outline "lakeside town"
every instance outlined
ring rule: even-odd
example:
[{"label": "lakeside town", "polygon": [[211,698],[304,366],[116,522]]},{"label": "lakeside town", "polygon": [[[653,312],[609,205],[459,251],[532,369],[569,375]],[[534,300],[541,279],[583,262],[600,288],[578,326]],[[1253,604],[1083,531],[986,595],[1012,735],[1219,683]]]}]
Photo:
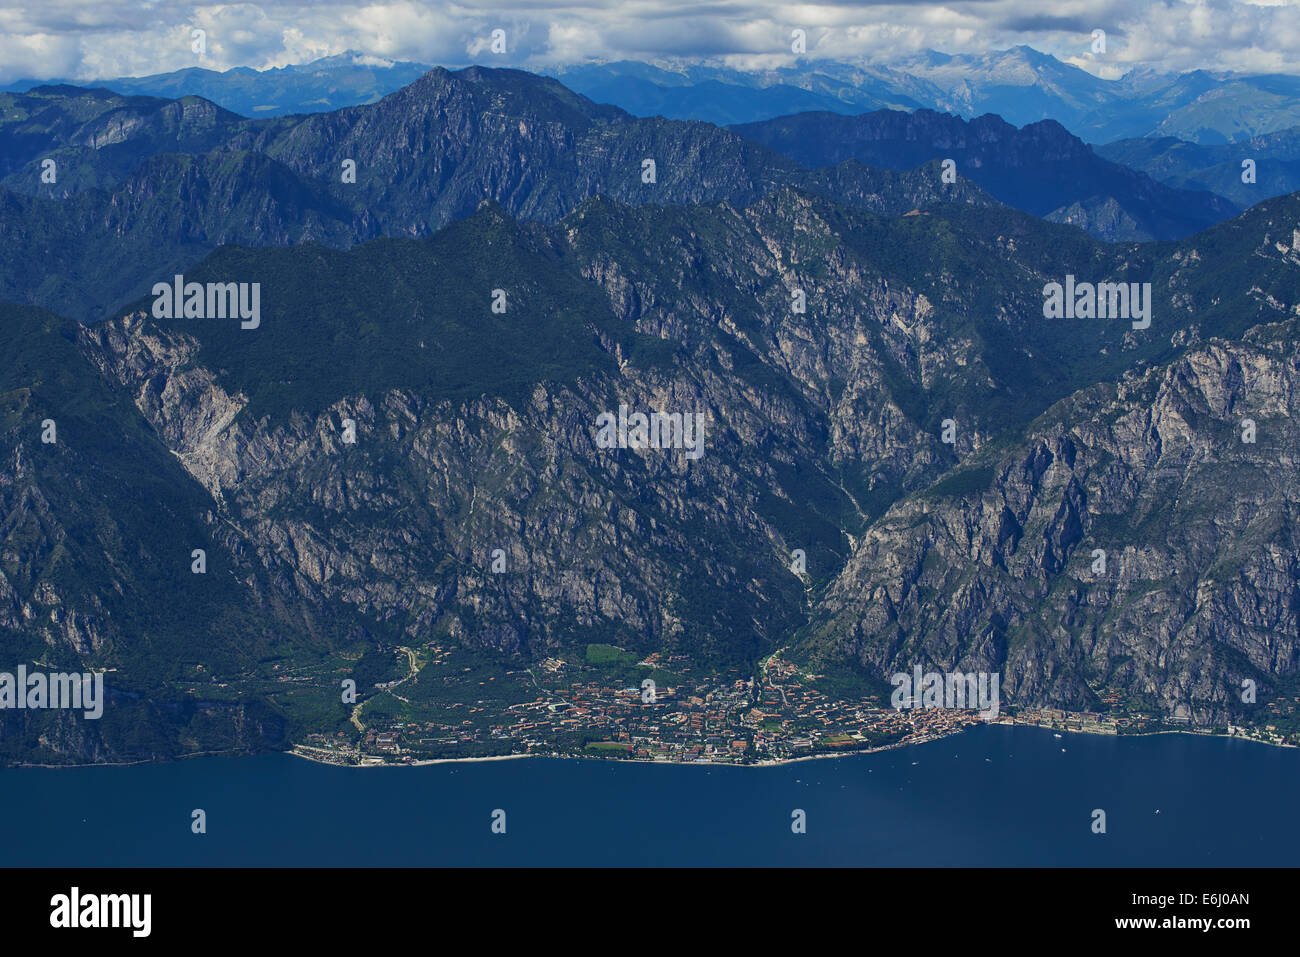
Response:
[{"label": "lakeside town", "polygon": [[[757,765],[850,753],[865,753],[927,742],[986,722],[975,708],[886,708],[879,697],[853,697],[828,691],[824,676],[808,674],[778,652],[761,662],[753,675],[693,677],[694,665],[684,657],[653,655],[640,660],[613,646],[589,646],[586,660],[548,658],[534,668],[507,668],[492,674],[456,659],[454,653],[433,648],[422,661],[412,649],[401,649],[409,675],[378,685],[373,695],[352,711],[350,729],[309,735],[292,749],[296,755],[329,764],[370,766],[519,756],[594,757],[650,762]],[[1228,734],[1279,745],[1300,745],[1300,736],[1273,724],[1212,730],[1192,727],[1186,719],[1122,709],[1118,696],[1101,695],[1112,712],[1071,712],[1047,708],[1004,708],[991,722],[1094,734],[1141,734],[1175,731]],[[1265,706],[1295,719],[1299,697]],[[423,696],[413,693],[417,674],[425,686]],[[627,673],[647,676],[628,681]]]}]

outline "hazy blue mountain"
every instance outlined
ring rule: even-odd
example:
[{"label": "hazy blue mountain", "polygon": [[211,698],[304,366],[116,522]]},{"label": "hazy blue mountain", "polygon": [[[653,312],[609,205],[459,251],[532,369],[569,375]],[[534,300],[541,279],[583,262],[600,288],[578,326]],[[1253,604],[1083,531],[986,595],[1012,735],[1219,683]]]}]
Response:
[{"label": "hazy blue mountain", "polygon": [[1024,45],[1007,50],[949,56],[932,52],[900,62],[899,68],[940,88],[944,92],[935,107],[969,117],[991,112],[1018,126],[1052,118],[1087,142],[1102,143],[1122,138],[1171,135],[1198,142],[1223,143],[1294,126],[1300,118],[1300,77],[1285,75],[1246,76],[1199,71],[1178,75],[1136,70],[1117,81],[1105,80]]},{"label": "hazy blue mountain", "polygon": [[968,117],[986,113],[995,113],[1014,125],[1019,126],[1051,118],[1078,135],[1085,136],[1080,129],[1094,111],[1108,106],[1115,100],[1116,84],[1096,77],[1086,71],[1026,46],[979,54],[946,55],[932,51],[904,60],[900,68],[933,84],[942,91],[938,107]]},{"label": "hazy blue mountain", "polygon": [[613,103],[639,116],[652,114],[725,123],[756,122],[799,111],[816,110],[853,114],[875,110],[928,108],[969,117],[993,111],[1020,125],[1052,117],[1074,130],[1075,121],[1111,101],[1115,85],[1026,47],[978,56],[949,56],[933,52],[904,61],[893,68],[813,59],[796,67],[754,71],[687,65],[671,68],[621,63],[561,67],[553,71],[562,81],[598,101]]},{"label": "hazy blue mountain", "polygon": [[[707,64],[622,61],[537,67],[597,102],[615,105],[634,115],[729,124],[755,122],[809,110],[856,114],[881,109],[908,110],[926,108],[970,118],[993,112],[1018,127],[1051,118],[1087,142],[1102,143],[1124,138],[1172,136],[1198,143],[1223,144],[1300,125],[1300,78],[1287,75],[1237,75],[1195,71],[1177,76],[1140,68],[1115,81],[1100,79],[1082,69],[1025,46],[985,53],[952,55],[929,51],[889,65],[808,60],[794,67],[747,71]],[[392,62],[348,52],[309,63],[259,71],[239,68],[221,73],[196,67],[154,76],[96,80],[94,84],[122,94],[177,98],[194,94],[244,116],[267,116],[326,111],[375,101],[417,80],[430,66],[409,62]],[[68,80],[19,80],[0,89],[19,92]]]},{"label": "hazy blue mountain", "polygon": [[900,72],[881,67],[854,67],[843,64],[817,62],[801,68],[782,68],[750,72],[699,65],[684,65],[673,68],[629,61],[602,64],[586,64],[542,69],[572,89],[598,102],[614,104],[637,116],[662,116],[673,119],[698,120],[725,125],[814,110],[856,113],[874,109],[915,109],[934,103],[941,90]]},{"label": "hazy blue mountain", "polygon": [[554,74],[597,101],[615,104],[639,116],[656,114],[724,123],[755,122],[809,109],[856,115],[871,110],[927,108],[971,118],[993,112],[1017,127],[1052,119],[1087,142],[1106,142],[1123,138],[1171,135],[1198,142],[1225,143],[1294,126],[1300,118],[1300,78],[1287,75],[1237,76],[1198,71],[1178,76],[1137,70],[1118,80],[1106,80],[1024,45],[1010,49],[979,54],[950,55],[931,51],[905,59],[889,67],[811,60],[794,68],[750,72],[724,68],[610,63],[557,68]]},{"label": "hazy blue mountain", "polygon": [[[295,113],[321,112],[374,101],[416,80],[429,66],[405,61],[388,61],[350,51],[306,63],[257,71],[244,66],[220,72],[198,67],[149,76],[106,79],[95,84],[125,95],[140,95],[178,99],[185,96],[200,96],[228,110],[246,116],[277,116]],[[67,80],[18,80],[3,87],[4,91],[25,92],[40,85],[72,84]]]},{"label": "hazy blue mountain", "polygon": [[[1245,208],[1263,199],[1300,190],[1300,126],[1256,136],[1236,144],[1212,146],[1202,145],[1171,137],[1127,139],[1093,147],[1098,155],[1146,173],[1158,181],[1180,189],[1206,189],[1226,197]],[[1255,160],[1255,183],[1242,182],[1244,159]]]},{"label": "hazy blue mountain", "polygon": [[1157,121],[1147,129],[1125,134],[1099,125],[1099,131],[1092,139],[1099,142],[1134,136],[1171,136],[1206,145],[1242,142],[1250,138],[1300,125],[1300,77],[1288,75],[1234,76],[1207,75],[1200,71],[1169,80],[1149,91],[1144,97]]},{"label": "hazy blue mountain", "polygon": [[868,165],[904,170],[935,159],[954,159],[958,169],[1001,202],[1057,222],[1087,222],[1088,231],[1105,239],[1133,241],[1179,238],[1234,215],[1239,208],[1202,188],[1176,189],[1102,157],[1055,121],[1043,121],[1018,129],[991,114],[968,121],[952,115],[920,110],[909,113],[882,111],[852,117],[829,113],[808,113],[731,127],[736,132],[813,168],[856,159]]}]

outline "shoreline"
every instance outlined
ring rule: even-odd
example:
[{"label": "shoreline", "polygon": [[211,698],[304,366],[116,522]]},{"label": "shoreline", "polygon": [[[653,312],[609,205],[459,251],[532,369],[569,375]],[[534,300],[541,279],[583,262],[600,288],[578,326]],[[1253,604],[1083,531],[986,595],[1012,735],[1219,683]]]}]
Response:
[{"label": "shoreline", "polygon": [[[891,744],[876,748],[849,750],[741,763],[729,762],[662,760],[634,758],[614,758],[594,755],[574,754],[530,753],[480,757],[449,758],[361,764],[342,764],[317,758],[299,751],[297,746],[283,753],[328,766],[351,768],[389,768],[412,767],[441,764],[508,760],[526,758],[561,760],[591,760],[643,765],[670,765],[674,766],[744,768],[777,767],[809,761],[878,754],[956,737],[970,729],[963,728],[953,732],[935,735],[912,741]],[[1300,746],[1261,740],[1243,735],[1215,734],[1208,731],[1184,729],[1165,729],[1154,731],[1119,734],[1091,730],[1056,728],[1036,724],[991,722],[1004,727],[1025,727],[1060,735],[1075,734],[1117,738],[1126,737],[1139,738],[1166,734],[1199,736],[1243,741],[1266,746],[1295,749]]]},{"label": "shoreline", "polygon": [[[470,763],[529,759],[617,761],[630,764],[742,768],[776,767],[809,761],[878,754],[956,737],[969,729],[963,728],[957,731],[874,748],[829,752],[741,763],[731,762],[693,761],[617,758],[580,754],[531,753],[422,759],[409,762],[382,761],[366,763],[342,763],[326,760],[298,749],[311,747],[299,744],[280,752],[257,752],[238,749],[190,753],[166,758],[121,762],[100,762],[85,764],[14,763],[11,768],[36,768],[54,770],[80,768],[131,767],[210,757],[236,757],[272,753],[278,753],[326,766],[361,769],[415,767],[454,763]],[[992,722],[1005,727],[1025,727],[1060,734],[1077,734],[1107,737],[1145,737],[1168,734],[1179,734],[1235,740],[1272,747],[1297,749],[1300,745],[1274,742],[1236,734],[1217,735],[1205,730],[1173,729],[1120,734],[1073,728],[1054,728],[1037,724]]]}]

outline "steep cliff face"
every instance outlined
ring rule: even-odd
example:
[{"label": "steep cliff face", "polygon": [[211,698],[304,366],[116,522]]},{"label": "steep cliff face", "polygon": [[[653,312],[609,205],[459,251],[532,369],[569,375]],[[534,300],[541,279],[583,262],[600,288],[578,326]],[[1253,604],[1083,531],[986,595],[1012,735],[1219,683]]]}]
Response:
[{"label": "steep cliff face", "polygon": [[[1203,723],[1231,716],[1233,683],[1252,676],[1265,688],[1296,670],[1288,423],[1296,358],[1287,345],[1300,296],[1294,198],[1281,198],[1183,244],[1118,248],[1004,208],[947,207],[889,220],[789,189],[745,206],[637,207],[593,199],[554,226],[516,222],[494,203],[426,240],[383,239],[353,248],[223,249],[184,272],[190,282],[259,283],[260,322],[245,330],[237,318],[154,318],[148,299],[105,324],[61,330],[49,317],[15,338],[4,394],[24,410],[5,435],[14,477],[1,504],[17,535],[4,559],[4,627],[20,656],[119,670],[118,690],[152,711],[112,732],[17,728],[12,753],[110,760],[272,743],[338,719],[337,682],[366,650],[437,642],[524,662],[595,641],[686,655],[702,669],[745,668],[776,647],[873,681],[912,663],[1001,671],[1007,703],[1085,705],[1107,692]],[[1043,319],[1043,285],[1069,274],[1152,282],[1153,321]],[[700,431],[652,449],[607,446],[603,414],[700,415]],[[39,459],[39,424],[46,416],[74,423],[66,445]],[[1256,420],[1256,443],[1232,440],[1243,416]],[[189,573],[193,547],[208,549],[208,573]],[[1091,573],[1092,549],[1107,550],[1106,573]],[[807,571],[792,570],[794,550],[806,551]]]},{"label": "steep cliff face", "polygon": [[944,482],[899,504],[870,530],[817,608],[803,648],[820,663],[848,656],[880,676],[921,666],[1002,673],[1004,700],[1077,709],[1098,708],[1098,693],[1116,689],[1137,704],[1204,724],[1223,724],[1248,712],[1241,695],[1243,678],[1270,688],[1271,676],[1293,674],[1300,663],[1297,614],[1300,609],[1300,495],[1293,480],[1299,446],[1300,350],[1295,320],[1254,330],[1243,342],[1208,341],[1171,365],[1075,395],[1048,411],[1014,447],[976,455]]},{"label": "steep cliff face", "polygon": [[[111,371],[135,392],[139,405],[195,478],[210,489],[292,601],[337,597],[379,620],[393,620],[412,638],[444,634],[464,643],[541,654],[557,643],[605,633],[644,649],[684,645],[694,654],[727,658],[757,652],[770,628],[789,627],[802,608],[795,579],[781,572],[777,532],[759,512],[746,509],[769,492],[745,443],[773,423],[751,424],[753,398],[713,380],[709,396],[690,378],[627,370],[619,378],[597,376],[572,388],[538,386],[525,403],[431,401],[407,390],[343,399],[318,416],[221,424],[242,402],[183,365],[187,344],[164,333],[141,334],[126,320],[100,331],[98,345],[113,351]],[[704,414],[707,451],[693,462],[680,450],[605,450],[595,446],[597,416],[622,404],[638,410],[673,408]],[[782,455],[788,459],[806,452],[807,421],[792,413]],[[356,445],[341,438],[344,419],[356,422]],[[490,573],[496,548],[504,550],[504,572]],[[748,616],[736,622],[728,614],[740,608]]]},{"label": "steep cliff face", "polygon": [[[246,559],[246,542],[218,519],[212,500],[188,476],[134,408],[78,352],[75,326],[42,311],[0,305],[5,335],[0,343],[0,442],[6,467],[0,471],[0,525],[5,531],[0,558],[0,639],[8,675],[24,662],[27,669],[56,673],[106,672],[102,716],[90,721],[70,709],[0,711],[0,760],[119,761],[153,759],[197,751],[281,746],[290,724],[254,694],[235,699],[218,685],[241,675],[266,680],[277,662],[306,666],[334,647],[352,643],[366,633],[344,608],[290,607],[275,601],[271,582]],[[194,573],[194,550],[202,550],[205,570]]]},{"label": "steep cliff face", "polygon": [[[794,548],[806,551],[811,582],[828,581],[846,556],[849,540],[900,493],[925,486],[997,427],[996,417],[945,447],[936,428],[944,414],[974,419],[981,401],[1024,386],[990,367],[989,320],[966,311],[966,282],[978,304],[1006,288],[1006,303],[1033,302],[1007,263],[969,270],[985,250],[953,243],[922,276],[878,256],[894,235],[925,245],[944,224],[846,215],[817,197],[785,192],[746,208],[636,209],[596,200],[552,230],[518,225],[492,205],[427,242],[373,243],[355,250],[225,251],[188,273],[189,278],[261,282],[265,315],[255,332],[217,321],[158,322],[139,312],[85,331],[88,355],[130,399],[257,554],[286,602],[340,600],[409,638],[446,633],[463,642],[534,653],[599,635],[645,650],[664,647],[735,665],[774,647],[802,623],[807,607],[806,584],[789,569]],[[621,408],[698,415],[705,420],[701,453],[597,448],[598,416]],[[495,547],[507,553],[507,573],[488,571]],[[341,440],[344,419],[356,422],[356,444]],[[503,292],[503,314],[489,309],[493,288]]]},{"label": "steep cliff face", "polygon": [[[308,313],[319,337],[332,342],[355,314],[322,306],[284,315],[273,300],[258,333],[190,334],[137,314],[87,330],[83,337],[94,362],[129,394],[138,409],[249,542],[287,601],[341,600],[414,640],[444,634],[466,644],[539,655],[564,643],[612,638],[636,648],[673,648],[714,662],[745,663],[803,620],[804,586],[790,571],[785,538],[799,532],[800,545],[837,561],[847,546],[838,528],[854,507],[823,462],[824,412],[788,384],[773,392],[711,360],[696,362],[610,314],[597,288],[547,245],[548,241],[489,210],[437,244],[408,243],[410,275],[438,275],[455,299],[417,289],[410,301],[379,274],[363,296],[384,333],[338,354],[303,349]],[[598,447],[599,418],[626,409],[702,417],[697,447],[641,450]],[[296,382],[327,381],[339,363],[365,377],[338,385],[342,394],[296,388],[284,395],[261,375],[280,369],[283,359]],[[447,273],[469,230],[495,256]],[[371,274],[359,249],[344,270],[328,259],[320,268],[353,278]],[[507,311],[497,316],[488,309],[493,281],[505,285]],[[492,573],[493,550],[503,551],[504,571]],[[343,439],[344,420],[355,422],[356,442]],[[704,349],[723,348],[706,328]],[[456,388],[456,376],[474,383],[469,392]],[[390,376],[374,377],[391,360]]]},{"label": "steep cliff face", "polygon": [[[1136,251],[1046,242],[1054,228],[1029,221],[923,217],[889,221],[846,212],[814,196],[785,192],[743,208],[639,209],[595,200],[552,229],[517,224],[491,205],[430,241],[371,244],[354,250],[222,251],[191,276],[261,281],[267,291],[261,328],[249,333],[222,321],[159,321],[140,311],[83,332],[85,353],[126,395],[197,482],[287,606],[342,603],[397,641],[438,637],[530,658],[593,639],[682,653],[713,665],[741,665],[799,635],[798,649],[823,666],[850,660],[872,678],[917,661],[1005,671],[1009,701],[1085,705],[1103,685],[1206,722],[1226,715],[1235,649],[1262,675],[1294,670],[1288,637],[1261,658],[1260,616],[1242,615],[1233,633],[1219,618],[1249,599],[1207,574],[1247,546],[1196,518],[1226,492],[1240,513],[1269,508],[1286,529],[1284,499],[1237,479],[1233,471],[1265,465],[1263,440],[1231,458],[1220,435],[1195,432],[1185,407],[1237,416],[1271,380],[1260,371],[1242,394],[1237,370],[1282,362],[1257,343],[1202,341],[1200,328],[1245,328],[1292,314],[1298,300],[1291,246],[1271,239],[1285,206],[1137,266],[1156,279],[1159,331],[1143,338],[1125,322],[1044,328],[1041,282],[1084,258],[1104,269],[1134,269]],[[600,448],[599,416],[622,408],[703,415],[700,451]],[[1228,320],[1202,294],[1244,246],[1257,252]],[[1263,554],[1231,580],[1244,589],[1288,572]],[[1095,547],[1108,551],[1107,575],[1093,580],[1079,565]],[[809,553],[806,577],[790,570],[793,549]],[[1080,364],[1074,351],[1089,341],[1097,357]],[[491,312],[491,289],[504,292],[505,312]],[[943,418],[956,424],[951,444],[941,438]]]}]

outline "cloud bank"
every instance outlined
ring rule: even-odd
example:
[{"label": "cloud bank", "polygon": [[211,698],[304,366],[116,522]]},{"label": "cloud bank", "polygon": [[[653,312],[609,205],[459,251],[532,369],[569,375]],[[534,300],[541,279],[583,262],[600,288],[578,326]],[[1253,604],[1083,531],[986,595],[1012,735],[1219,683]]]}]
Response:
[{"label": "cloud bank", "polygon": [[[648,0],[520,0],[511,4],[268,0],[219,4],[168,0],[106,3],[102,0],[33,0],[25,5],[0,10],[0,79],[64,77],[80,81],[157,73],[197,66],[212,69],[280,67],[352,50],[377,59],[460,66],[475,62],[530,67],[614,59],[707,61],[746,69],[794,64],[790,35],[799,28],[807,34],[804,60],[820,58],[888,64],[926,50],[978,54],[1024,43],[1108,79],[1140,67],[1171,73],[1194,69],[1259,73],[1300,73],[1300,0],[1053,0],[955,0],[945,3],[855,2],[776,3],[769,0],[706,0],[702,4]],[[1092,53],[1092,31],[1106,31],[1106,54]],[[492,52],[492,30],[504,30],[506,52]],[[202,53],[195,53],[194,30],[203,30]]]}]

